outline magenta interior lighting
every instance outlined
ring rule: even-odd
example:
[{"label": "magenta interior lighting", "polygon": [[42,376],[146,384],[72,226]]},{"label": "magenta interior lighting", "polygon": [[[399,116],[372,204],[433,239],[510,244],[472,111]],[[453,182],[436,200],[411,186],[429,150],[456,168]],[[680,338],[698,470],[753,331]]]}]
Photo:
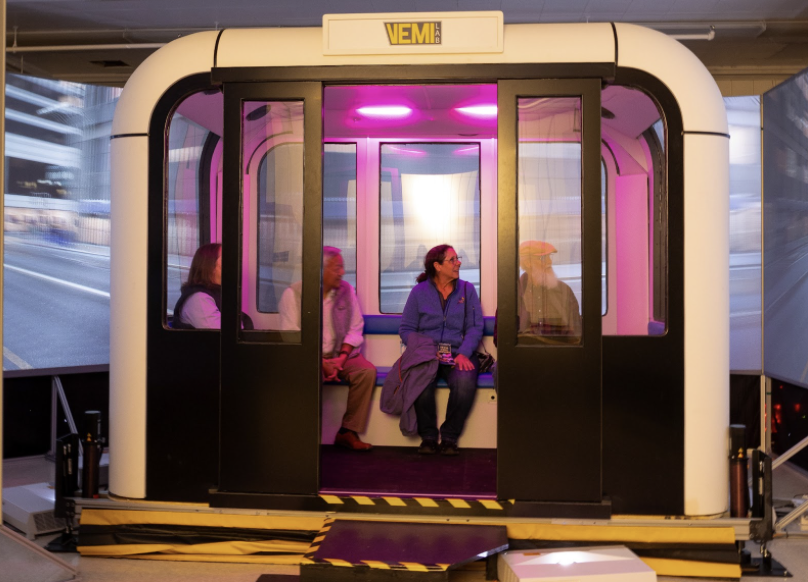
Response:
[{"label": "magenta interior lighting", "polygon": [[497,116],[498,111],[496,105],[490,104],[481,104],[479,105],[465,106],[456,108],[456,111],[469,116],[485,118],[492,118]]},{"label": "magenta interior lighting", "polygon": [[366,106],[358,108],[357,112],[364,116],[376,118],[383,118],[387,119],[402,118],[408,116],[412,111],[412,109],[408,107],[399,105],[381,105],[377,106]]}]

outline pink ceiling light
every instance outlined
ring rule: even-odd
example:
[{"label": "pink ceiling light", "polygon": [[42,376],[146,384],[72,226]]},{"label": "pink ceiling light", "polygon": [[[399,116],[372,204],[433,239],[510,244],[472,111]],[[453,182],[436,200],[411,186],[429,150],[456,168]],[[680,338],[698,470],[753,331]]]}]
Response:
[{"label": "pink ceiling light", "polygon": [[480,104],[478,105],[468,106],[455,108],[455,110],[465,115],[482,118],[492,118],[497,116],[498,111],[496,105],[490,104]]},{"label": "pink ceiling light", "polygon": [[412,112],[411,108],[405,106],[389,105],[387,106],[367,106],[358,108],[357,112],[362,115],[367,117],[391,119],[407,117]]}]

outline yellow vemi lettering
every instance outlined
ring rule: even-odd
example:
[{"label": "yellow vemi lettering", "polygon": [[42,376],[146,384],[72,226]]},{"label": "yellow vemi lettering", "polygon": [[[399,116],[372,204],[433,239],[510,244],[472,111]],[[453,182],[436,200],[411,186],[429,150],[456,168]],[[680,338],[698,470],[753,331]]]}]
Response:
[{"label": "yellow vemi lettering", "polygon": [[441,22],[392,22],[390,23],[384,23],[390,45],[423,44],[441,44]]},{"label": "yellow vemi lettering", "polygon": [[399,26],[399,36],[398,40],[399,44],[411,44],[411,36],[410,38],[412,24],[408,23],[400,23]]},{"label": "yellow vemi lettering", "polygon": [[385,23],[390,43],[394,45],[398,43],[398,23]]},{"label": "yellow vemi lettering", "polygon": [[419,28],[418,23],[412,23],[413,33],[413,44],[426,44],[430,42],[429,38],[431,29],[430,23],[424,21]]}]

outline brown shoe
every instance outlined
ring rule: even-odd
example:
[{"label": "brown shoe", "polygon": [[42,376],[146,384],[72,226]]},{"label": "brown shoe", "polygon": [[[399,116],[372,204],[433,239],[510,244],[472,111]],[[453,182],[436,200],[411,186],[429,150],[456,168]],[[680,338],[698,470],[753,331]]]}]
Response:
[{"label": "brown shoe", "polygon": [[334,444],[346,448],[357,451],[369,451],[373,446],[369,443],[362,442],[357,434],[352,431],[347,431],[343,433],[338,433],[335,438]]}]

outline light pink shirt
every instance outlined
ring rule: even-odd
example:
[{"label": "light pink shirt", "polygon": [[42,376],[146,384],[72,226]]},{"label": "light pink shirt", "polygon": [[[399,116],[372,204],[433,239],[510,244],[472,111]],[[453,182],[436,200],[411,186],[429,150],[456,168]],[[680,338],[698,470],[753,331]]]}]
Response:
[{"label": "light pink shirt", "polygon": [[198,292],[191,295],[185,302],[182,308],[181,318],[183,322],[191,325],[197,329],[221,329],[221,314],[213,298],[205,292]]}]

